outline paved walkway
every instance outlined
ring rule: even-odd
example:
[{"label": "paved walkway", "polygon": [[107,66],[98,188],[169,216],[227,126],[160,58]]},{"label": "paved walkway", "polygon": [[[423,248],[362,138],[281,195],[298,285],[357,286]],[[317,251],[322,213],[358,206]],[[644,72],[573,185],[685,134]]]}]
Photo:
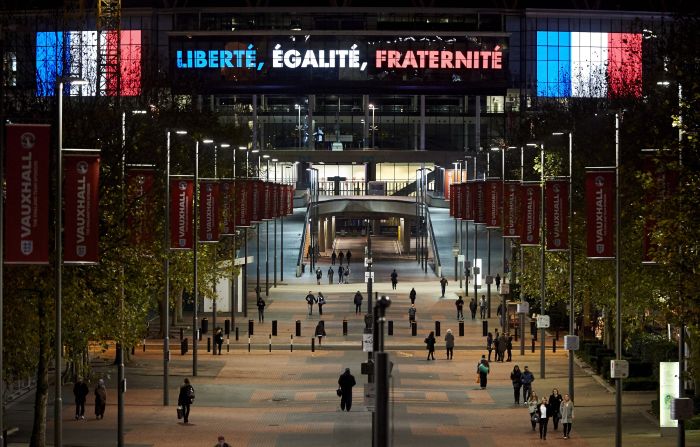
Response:
[{"label": "paved walkway", "polygon": [[[247,342],[247,322],[239,322],[240,340],[230,339],[229,351],[218,357],[206,352],[206,342],[199,346],[198,377],[192,377],[192,356],[173,351],[171,365],[170,407],[162,406],[162,353],[157,349],[139,350],[127,369],[126,418],[125,437],[127,446],[213,446],[219,433],[233,446],[307,447],[312,446],[371,446],[371,417],[363,402],[363,389],[367,377],[360,374],[360,364],[368,358],[361,350],[362,315],[355,315],[352,297],[359,287],[366,300],[365,283],[318,285],[309,274],[271,290],[264,324],[256,324],[250,353]],[[513,364],[528,365],[535,375],[534,390],[543,397],[555,387],[567,392],[567,352],[548,350],[546,379],[540,378],[539,353],[513,351],[513,363],[493,363],[486,391],[474,384],[476,362],[485,351],[481,320],[465,320],[465,336],[457,336],[454,360],[445,360],[443,336],[447,327],[457,334],[454,301],[460,288],[451,281],[445,298],[440,297],[437,277],[420,271],[414,258],[376,265],[377,279],[375,290],[390,295],[393,301],[387,317],[394,322],[394,336],[387,336],[386,345],[394,365],[390,387],[391,429],[395,446],[487,447],[544,445],[531,428],[526,408],[514,405],[509,375]],[[551,432],[546,442],[581,447],[613,446],[615,415],[614,394],[578,366],[575,370],[576,415],[570,440],[561,439],[561,432]],[[94,359],[95,372],[107,378],[109,396],[105,420],[74,421],[71,386],[64,387],[64,446],[116,446],[116,372],[110,364],[112,351]],[[676,446],[675,438],[660,438],[656,422],[649,414],[654,392],[626,392],[623,397],[623,446]],[[19,432],[10,438],[10,445],[27,445],[31,427],[33,400],[28,398],[7,409],[8,425],[19,427]],[[307,292],[321,290],[328,299],[323,316],[329,336],[311,353],[311,333],[319,318],[316,307],[310,317],[303,297]],[[340,412],[335,390],[338,376],[344,367],[350,367],[358,382],[351,413]],[[175,417],[178,386],[184,377],[190,377],[197,394],[188,425],[180,424]],[[426,361],[423,340],[439,319],[443,333],[439,338],[435,361]],[[408,292],[412,286],[417,289],[418,336],[412,337],[407,324]],[[302,339],[295,338],[293,353],[288,345],[296,319],[302,323]],[[388,281],[388,274],[395,266],[400,273],[398,289],[393,291]],[[268,353],[272,319],[279,321],[279,335],[273,338],[273,351]],[[695,433],[689,434],[686,445],[700,445],[700,437]],[[362,272],[359,247],[353,263],[353,271]],[[348,320],[349,334],[342,336],[342,319]],[[250,310],[249,317],[257,321],[257,311]],[[49,443],[52,438],[52,423],[49,415]],[[493,328],[497,320],[491,319],[488,324]],[[93,413],[91,401],[86,412]]]}]

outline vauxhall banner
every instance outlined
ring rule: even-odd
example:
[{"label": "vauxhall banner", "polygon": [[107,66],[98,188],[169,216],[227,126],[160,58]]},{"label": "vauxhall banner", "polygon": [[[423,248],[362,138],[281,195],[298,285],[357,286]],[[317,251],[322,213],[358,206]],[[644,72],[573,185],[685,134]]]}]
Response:
[{"label": "vauxhall banner", "polygon": [[455,217],[455,192],[454,194],[455,185],[453,184],[449,184],[447,189],[446,190],[446,195],[447,193],[446,199],[450,200],[449,201],[449,216],[451,217]]},{"label": "vauxhall banner", "polygon": [[130,231],[131,244],[135,245],[151,242],[154,235],[151,230],[154,215],[154,211],[153,207],[148,205],[153,189],[155,178],[155,171],[151,169],[138,168],[140,169],[131,169],[126,173],[127,195],[127,203],[131,210],[132,210],[127,217],[127,225]]},{"label": "vauxhall banner", "polygon": [[219,183],[220,206],[221,228],[221,236],[227,236],[235,234],[234,215],[234,182],[230,181],[223,181]]},{"label": "vauxhall banner", "polygon": [[502,186],[501,180],[497,179],[488,179],[484,184],[484,207],[486,228],[500,228],[501,222],[501,208]]},{"label": "vauxhall banner", "polygon": [[486,224],[485,196],[485,190],[486,190],[484,181],[475,181],[472,185],[472,201],[474,222],[477,224]]},{"label": "vauxhall banner", "polygon": [[294,195],[295,189],[293,185],[289,185],[287,186],[288,194],[288,207],[287,214],[289,215],[293,214],[294,204]]},{"label": "vauxhall banner", "polygon": [[598,169],[588,168],[585,177],[586,220],[587,236],[587,257],[594,259],[610,259],[615,257],[614,236],[614,215],[615,185],[615,169]]},{"label": "vauxhall banner", "polygon": [[281,208],[283,197],[282,195],[283,191],[283,186],[280,184],[274,183],[273,186],[274,187],[272,196],[273,200],[273,218],[277,218],[282,216]]},{"label": "vauxhall banner", "polygon": [[262,196],[262,200],[263,220],[273,220],[273,206],[274,208],[273,199],[273,183],[266,181],[262,181],[262,190],[263,194]]},{"label": "vauxhall banner", "polygon": [[508,238],[515,238],[519,237],[518,226],[518,201],[520,182],[518,181],[506,181],[504,184],[503,211],[503,237]]},{"label": "vauxhall banner", "polygon": [[252,182],[248,180],[241,180],[235,180],[235,201],[234,205],[235,211],[235,227],[251,227],[251,210],[252,202],[251,200]]},{"label": "vauxhall banner", "polygon": [[474,203],[473,199],[474,193],[474,181],[469,182],[469,181],[463,184],[463,200],[464,220],[469,221],[474,221]]},{"label": "vauxhall banner", "polygon": [[569,184],[568,180],[547,180],[545,183],[545,207],[546,249],[550,251],[562,251],[568,249],[568,232]]},{"label": "vauxhall banner", "polygon": [[186,179],[170,179],[170,197],[171,201],[170,208],[170,245],[171,249],[193,249],[193,181]]},{"label": "vauxhall banner", "polygon": [[264,193],[261,180],[253,179],[249,181],[251,200],[250,217],[251,223],[260,223],[263,219],[263,215],[264,211],[263,207]]},{"label": "vauxhall banner", "polygon": [[463,208],[462,187],[462,183],[456,183],[453,190],[454,196],[454,203],[455,207],[454,212],[454,217],[458,219],[462,219]]},{"label": "vauxhall banner", "polygon": [[219,238],[219,185],[217,181],[201,181],[199,189],[199,242],[206,243],[218,242]]},{"label": "vauxhall banner", "polygon": [[5,235],[5,264],[49,264],[49,155],[50,125],[10,124],[6,126],[6,178]]},{"label": "vauxhall banner", "polygon": [[526,246],[536,246],[540,245],[540,225],[541,187],[539,182],[523,182],[520,188],[520,217],[519,221],[520,227],[520,237],[521,245]]},{"label": "vauxhall banner", "polygon": [[64,155],[64,250],[63,259],[65,264],[94,264],[98,262],[99,218],[98,208],[99,200],[99,179],[100,157],[96,154],[84,154],[74,153]]}]

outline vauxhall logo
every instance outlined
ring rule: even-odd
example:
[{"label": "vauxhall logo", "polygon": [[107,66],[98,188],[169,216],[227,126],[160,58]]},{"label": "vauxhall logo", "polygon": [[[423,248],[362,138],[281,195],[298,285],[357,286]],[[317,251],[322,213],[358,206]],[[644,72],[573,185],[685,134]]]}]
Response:
[{"label": "vauxhall logo", "polygon": [[36,135],[30,132],[25,132],[20,137],[20,141],[21,147],[27,151],[21,155],[20,176],[20,195],[21,199],[20,204],[20,222],[21,250],[22,254],[27,255],[33,254],[34,246],[33,240],[29,239],[32,235],[33,208],[34,186],[33,179],[36,166],[33,156],[32,150],[36,143]]},{"label": "vauxhall logo", "polygon": [[87,191],[88,187],[87,182],[87,175],[89,168],[88,163],[84,161],[79,161],[76,165],[76,173],[80,176],[77,178],[76,205],[76,255],[83,258],[87,252],[87,248],[85,243],[87,228],[87,220],[86,211],[87,207],[86,203],[87,199]]}]

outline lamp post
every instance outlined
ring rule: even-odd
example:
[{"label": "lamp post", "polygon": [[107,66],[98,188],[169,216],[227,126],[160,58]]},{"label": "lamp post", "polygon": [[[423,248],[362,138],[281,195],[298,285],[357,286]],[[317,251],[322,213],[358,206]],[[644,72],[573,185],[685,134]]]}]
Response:
[{"label": "lamp post", "polygon": [[375,110],[378,108],[373,105],[374,104],[369,104],[368,108],[371,110],[372,114],[371,128],[372,132],[372,139],[371,137],[372,148],[376,147],[375,146],[375,132],[376,128],[375,123]]},{"label": "lamp post", "polygon": [[[459,216],[455,215],[454,218],[454,242],[453,246],[454,256],[454,280],[457,281],[458,279],[458,264],[459,246],[458,224]],[[454,168],[454,179],[459,168],[460,175],[459,182],[453,182],[456,184],[461,182],[461,162],[453,162]],[[460,290],[461,288],[461,275],[460,277]]]},{"label": "lamp post", "polygon": [[62,320],[61,308],[62,304],[62,268],[63,258],[62,229],[63,173],[63,163],[62,159],[63,145],[63,89],[65,84],[82,85],[88,84],[86,80],[75,77],[58,78],[58,150],[56,184],[57,196],[55,210],[56,216],[55,237],[56,251],[55,260],[56,280],[55,343],[54,347],[55,363],[55,372],[54,426],[54,445],[58,447],[62,446],[62,421],[61,417],[62,407],[61,371],[62,367],[62,334],[61,330]]},{"label": "lamp post", "polygon": [[[243,309],[244,317],[247,317],[247,301],[248,287],[247,270],[248,248],[248,227],[243,228],[244,250],[243,270],[242,275],[242,293]],[[239,146],[239,150],[245,151],[246,158],[245,169],[245,178],[248,179],[249,161],[249,152],[247,146]]]},{"label": "lamp post", "polygon": [[[620,117],[621,111],[615,114],[615,189],[616,193],[615,202],[615,302],[616,315],[615,328],[615,348],[616,360],[622,360],[622,338],[621,317],[620,262],[620,186],[620,148],[619,141]],[[621,447],[622,443],[622,380],[619,376],[615,381],[616,424],[615,447]]]},{"label": "lamp post", "polygon": [[[266,219],[265,224],[265,245],[266,249],[265,252],[265,283],[266,286],[265,295],[269,297],[269,220]],[[267,153],[262,156],[266,161],[266,184],[269,191],[269,185],[268,185],[270,178],[270,157]],[[267,203],[265,207],[269,206]]]},{"label": "lamp post", "polygon": [[314,271],[316,259],[315,258],[316,247],[315,238],[315,232],[314,228],[317,224],[318,218],[317,214],[318,210],[318,169],[311,167],[306,170],[310,173],[311,193],[311,201],[310,224],[310,244],[309,248],[310,256],[310,272],[313,273]]},{"label": "lamp post", "polygon": [[294,106],[295,108],[298,112],[297,129],[298,133],[298,147],[301,147],[302,145],[301,123],[301,108],[300,104],[295,104]]},{"label": "lamp post", "polygon": [[[275,216],[274,219],[273,235],[274,237],[273,247],[274,251],[273,259],[274,267],[274,272],[273,276],[274,280],[273,283],[273,287],[277,288],[277,216]],[[273,181],[276,185],[277,181],[277,167],[278,159],[274,157],[272,160],[274,164],[274,179]],[[277,198],[273,199],[281,202],[281,200],[278,196]],[[279,214],[282,215],[280,208],[282,207],[278,207]]]}]

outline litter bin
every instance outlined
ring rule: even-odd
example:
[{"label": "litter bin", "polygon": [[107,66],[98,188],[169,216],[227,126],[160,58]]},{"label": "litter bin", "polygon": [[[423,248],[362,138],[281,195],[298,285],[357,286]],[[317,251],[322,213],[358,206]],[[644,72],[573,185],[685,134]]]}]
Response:
[{"label": "litter bin", "polygon": [[208,332],[208,320],[206,317],[201,319],[201,331],[204,335],[205,334]]}]

